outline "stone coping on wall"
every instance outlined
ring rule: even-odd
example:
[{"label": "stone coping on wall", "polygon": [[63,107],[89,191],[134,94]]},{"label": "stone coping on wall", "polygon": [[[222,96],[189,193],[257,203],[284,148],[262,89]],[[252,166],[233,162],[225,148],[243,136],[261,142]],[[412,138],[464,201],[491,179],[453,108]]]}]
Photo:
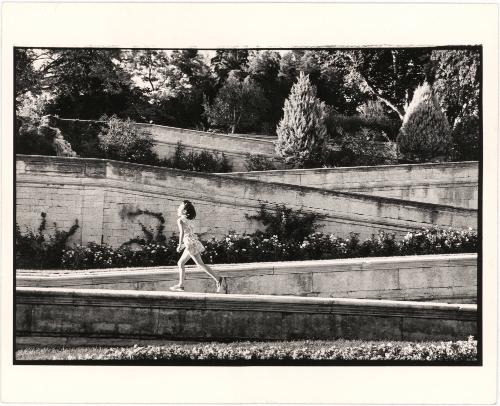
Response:
[{"label": "stone coping on wall", "polygon": [[[333,268],[337,272],[346,272],[355,269],[383,269],[403,267],[408,267],[417,263],[422,267],[428,267],[459,262],[466,265],[477,265],[477,253],[464,253],[462,254],[418,255],[386,257],[372,257],[320,260],[262,262],[227,264],[217,264],[209,265],[215,270],[226,274],[235,273],[233,274],[260,272],[264,271],[270,274],[285,272],[295,273],[306,272],[313,268],[315,272],[328,272]],[[66,281],[78,280],[88,277],[103,278],[127,275],[132,278],[145,276],[160,277],[167,275],[178,276],[178,270],[177,266],[154,266],[150,267],[130,267],[76,270],[55,270],[21,269],[16,270],[16,281],[55,280]],[[195,265],[186,265],[187,278],[206,274],[202,271],[197,270]]]},{"label": "stone coping on wall", "polygon": [[82,345],[94,343],[97,338],[111,346],[126,339],[136,339],[137,344],[151,340],[212,341],[314,339],[416,340],[455,340],[477,335],[477,306],[468,304],[455,304],[357,299],[319,298],[284,296],[158,292],[144,291],[46,288],[16,288],[16,337],[22,344],[41,345],[67,343],[77,341]]},{"label": "stone coping on wall", "polygon": [[352,167],[277,170],[227,173],[221,175],[225,176],[259,180],[265,182],[273,182],[306,186],[323,189],[382,196],[459,207],[477,209],[479,202],[479,165],[477,161],[432,163],[393,165],[367,166]]},{"label": "stone coping on wall", "polygon": [[[273,144],[273,141],[260,138],[260,137],[267,137],[263,135],[255,135],[259,138],[252,138],[252,134],[235,134],[235,135],[223,133],[212,132],[190,129],[168,126],[150,123],[146,123],[134,122],[134,124],[140,127],[150,127],[176,131],[177,132],[192,133],[200,136],[217,137],[221,137],[225,139],[234,139],[239,141],[243,138],[253,141]],[[105,121],[99,120],[73,119],[57,117],[57,120],[63,121],[76,122],[84,122],[105,123]]]},{"label": "stone coping on wall", "polygon": [[[291,295],[295,296],[401,300],[410,301],[426,301],[456,303],[477,303],[477,254],[456,254],[454,255],[438,255],[383,258],[364,258],[350,259],[233,264],[211,265],[215,272],[223,278],[222,292],[230,294]],[[172,266],[168,267],[96,269],[92,270],[68,271],[17,270],[16,287],[56,287],[82,289],[100,289],[158,291],[165,291],[178,282],[178,268]],[[191,266],[185,276],[185,292],[215,292],[215,286],[212,279],[204,272]]]},{"label": "stone coping on wall", "polygon": [[428,163],[406,164],[380,165],[372,166],[358,166],[346,167],[324,168],[292,169],[284,169],[244,172],[235,172],[220,174],[227,176],[237,175],[266,174],[274,174],[319,173],[339,172],[350,171],[354,172],[377,171],[382,171],[396,169],[404,169],[408,170],[417,169],[441,169],[445,170],[449,168],[465,166],[474,167],[478,167],[478,161],[462,161],[458,162]]},{"label": "stone coping on wall", "polygon": [[[132,177],[126,176],[124,180],[140,182],[146,180],[148,184],[155,184],[162,185],[165,178],[168,174],[185,177],[207,179],[218,183],[225,182],[230,186],[231,184],[243,186],[252,185],[273,190],[279,189],[296,193],[302,196],[309,192],[316,193],[326,196],[344,197],[354,200],[425,209],[431,211],[445,211],[467,215],[477,216],[477,210],[462,208],[446,205],[412,201],[396,198],[369,195],[358,193],[319,189],[314,187],[302,186],[272,182],[263,182],[259,180],[228,176],[217,174],[194,172],[148,165],[123,162],[106,159],[89,158],[60,157],[40,155],[27,155],[17,154],[16,159],[16,175],[28,175],[32,173],[37,177],[42,173],[57,173],[58,177],[82,177],[98,179],[108,179],[113,180],[123,178],[120,174],[113,172],[113,168],[124,168],[134,171]],[[35,163],[40,161],[45,165],[58,165],[52,170],[42,171],[39,166],[32,171],[26,168],[26,163]],[[138,174],[143,171],[148,173],[147,179],[142,179]]]},{"label": "stone coping on wall", "polygon": [[242,139],[244,140],[253,141],[258,143],[273,144],[273,141],[260,138],[252,138],[251,134],[243,136],[240,134],[236,135],[223,133],[201,131],[199,130],[187,129],[161,125],[145,123],[134,123],[141,127],[151,127],[156,128],[177,131],[175,132],[188,133],[193,134],[201,137],[216,138],[221,138],[227,140],[241,141]]},{"label": "stone coping on wall", "polygon": [[471,304],[459,304],[382,300],[285,296],[265,295],[250,295],[180,292],[163,292],[120,290],[46,288],[21,288],[16,288],[16,302],[26,304],[65,304],[74,306],[81,305],[99,306],[111,303],[115,306],[125,307],[129,306],[138,307],[179,309],[230,310],[250,310],[264,312],[271,312],[275,311],[286,312],[342,314],[357,314],[389,317],[404,316],[414,318],[441,318],[473,321],[477,320],[477,305]]}]

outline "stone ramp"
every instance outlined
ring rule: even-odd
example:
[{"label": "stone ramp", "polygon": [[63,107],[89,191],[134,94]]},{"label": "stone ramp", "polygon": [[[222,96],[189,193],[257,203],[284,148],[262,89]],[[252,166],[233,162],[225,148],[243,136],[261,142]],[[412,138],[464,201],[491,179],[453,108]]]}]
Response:
[{"label": "stone ramp", "polygon": [[477,336],[477,306],[469,304],[450,304],[358,299],[316,298],[262,295],[234,295],[195,293],[148,292],[117,290],[41,288],[16,288],[16,334],[18,342],[24,345],[44,343],[65,345],[75,341],[82,345],[93,345],[97,340],[108,345],[117,345],[124,340],[134,340],[138,344],[153,340],[212,341],[314,339],[419,340],[452,340],[465,339],[470,335]]},{"label": "stone ramp", "polygon": [[447,205],[457,207],[478,209],[478,185],[479,167],[477,161],[431,163],[347,167],[331,168],[297,169],[225,173],[219,175],[259,180],[265,182],[283,183],[329,190],[352,192],[369,195],[390,197],[414,201]]},{"label": "stone ramp", "polygon": [[262,228],[262,224],[249,218],[259,212],[263,203],[272,209],[277,205],[322,216],[317,223],[322,233],[333,233],[340,237],[348,237],[350,233],[359,233],[360,239],[369,238],[381,230],[401,236],[423,227],[458,228],[477,227],[477,210],[348,192],[341,192],[287,184],[265,182],[257,180],[186,171],[100,159],[16,155],[16,220],[21,228],[37,229],[40,224],[40,212],[47,212],[47,232],[54,233],[53,223],[65,231],[78,220],[79,227],[70,242],[85,244],[89,242],[104,243],[116,247],[144,233],[140,224],[155,229],[158,225],[158,218],[153,215],[130,218],[129,214],[144,210],[165,216],[165,233],[177,232],[176,211],[180,201],[188,199],[195,205],[199,221],[194,230],[205,240],[225,236],[228,232],[251,233]]},{"label": "stone ramp", "polygon": [[[430,301],[457,303],[475,303],[477,299],[477,254],[453,254],[449,255],[436,255],[340,259],[213,265],[214,270],[224,277],[223,289],[226,293],[237,294],[293,295],[293,296]],[[80,289],[110,289],[156,291],[166,291],[178,281],[178,272],[176,267],[145,267],[141,268],[119,268],[111,269],[42,271],[38,270],[17,270],[16,283],[17,287],[46,287]],[[187,292],[214,293],[214,282],[203,272],[188,266],[185,285]]]}]

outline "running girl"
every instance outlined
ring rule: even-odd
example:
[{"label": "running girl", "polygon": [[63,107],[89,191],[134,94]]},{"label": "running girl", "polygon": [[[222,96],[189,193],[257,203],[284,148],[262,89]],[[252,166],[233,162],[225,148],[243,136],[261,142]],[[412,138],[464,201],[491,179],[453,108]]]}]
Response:
[{"label": "running girl", "polygon": [[206,250],[193,230],[193,226],[192,222],[196,217],[196,212],[192,203],[185,199],[179,206],[177,211],[178,217],[177,223],[179,228],[179,243],[177,247],[177,252],[184,250],[178,262],[179,272],[179,282],[177,285],[170,287],[170,290],[175,291],[184,291],[185,264],[189,259],[191,257],[198,267],[199,267],[209,275],[216,282],[216,292],[219,293],[221,289],[222,278],[216,276],[212,270],[204,263],[201,257],[201,253]]}]

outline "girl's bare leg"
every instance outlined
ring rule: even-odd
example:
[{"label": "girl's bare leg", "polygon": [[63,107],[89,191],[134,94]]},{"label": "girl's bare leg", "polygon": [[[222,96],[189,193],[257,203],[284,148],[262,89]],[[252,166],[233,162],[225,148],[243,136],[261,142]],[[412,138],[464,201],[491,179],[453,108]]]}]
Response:
[{"label": "girl's bare leg", "polygon": [[191,255],[191,256],[196,264],[198,266],[202,269],[216,282],[217,286],[217,292],[219,292],[221,283],[222,282],[222,278],[217,276],[216,275],[211,268],[206,265],[203,261],[199,253],[196,255]]},{"label": "girl's bare leg", "polygon": [[183,285],[185,274],[185,265],[187,261],[188,261],[190,256],[186,249],[185,249],[182,254],[179,260],[178,259],[179,277],[179,284],[175,286],[179,287],[183,287]]}]

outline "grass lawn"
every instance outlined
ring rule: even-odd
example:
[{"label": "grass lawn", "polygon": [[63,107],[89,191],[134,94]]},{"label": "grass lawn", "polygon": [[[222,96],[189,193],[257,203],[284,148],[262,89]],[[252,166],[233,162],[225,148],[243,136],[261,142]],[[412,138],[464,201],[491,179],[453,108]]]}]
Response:
[{"label": "grass lawn", "polygon": [[16,359],[24,361],[57,360],[67,361],[110,360],[167,360],[171,361],[194,360],[242,361],[249,360],[324,360],[347,361],[385,360],[414,361],[477,361],[477,341],[471,337],[465,341],[429,342],[382,341],[341,340],[328,341],[310,340],[272,342],[192,343],[180,343],[161,345],[148,345],[121,347],[29,347],[16,350]]}]

